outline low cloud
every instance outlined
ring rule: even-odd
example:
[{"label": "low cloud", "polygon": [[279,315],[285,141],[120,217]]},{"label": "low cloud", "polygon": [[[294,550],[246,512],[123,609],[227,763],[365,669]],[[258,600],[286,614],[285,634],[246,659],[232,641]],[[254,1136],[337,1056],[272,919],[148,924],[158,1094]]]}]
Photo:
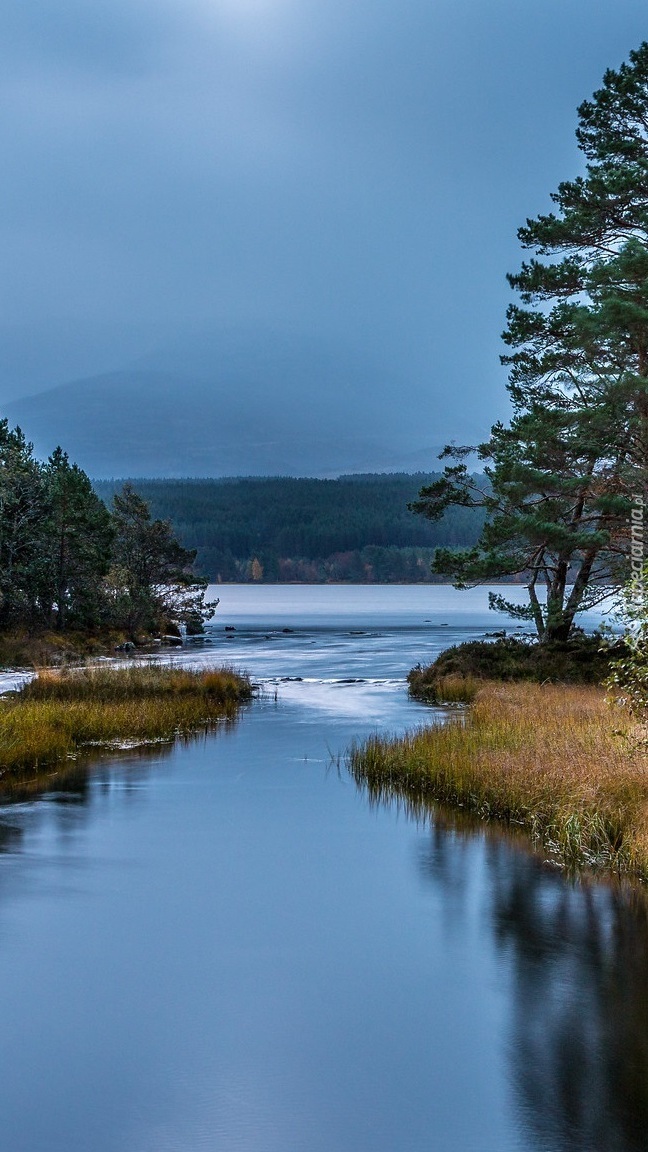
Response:
[{"label": "low cloud", "polygon": [[0,9],[0,142],[4,173],[0,188],[0,243],[4,255],[0,291],[0,392],[5,398],[78,375],[122,367],[169,335],[240,325],[316,335],[379,359],[400,382],[399,402],[431,422],[440,405],[466,409],[486,426],[503,402],[498,340],[508,295],[504,274],[519,261],[515,230],[524,217],[544,208],[557,181],[572,175],[579,161],[573,138],[576,104],[598,84],[605,66],[618,64],[644,35],[644,7],[630,0],[564,4],[551,0],[539,11],[511,0],[438,0],[181,0],[65,0],[6,0]]}]

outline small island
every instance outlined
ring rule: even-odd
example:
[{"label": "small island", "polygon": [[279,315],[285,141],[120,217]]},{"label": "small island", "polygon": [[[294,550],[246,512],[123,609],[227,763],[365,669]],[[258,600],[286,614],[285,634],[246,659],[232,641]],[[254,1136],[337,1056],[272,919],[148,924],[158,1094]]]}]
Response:
[{"label": "small island", "polygon": [[91,665],[42,671],[15,693],[0,698],[0,795],[21,794],[46,787],[70,769],[71,763],[100,750],[120,750],[167,741],[213,727],[216,723],[234,718],[240,705],[252,697],[253,688],[248,677],[227,669],[191,669],[157,662]]}]

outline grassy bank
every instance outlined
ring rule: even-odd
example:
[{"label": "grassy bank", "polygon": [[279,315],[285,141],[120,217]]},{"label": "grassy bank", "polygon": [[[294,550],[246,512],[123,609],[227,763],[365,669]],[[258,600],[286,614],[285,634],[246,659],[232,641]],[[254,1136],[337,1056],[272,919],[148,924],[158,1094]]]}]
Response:
[{"label": "grassy bank", "polygon": [[70,758],[101,746],[120,746],[166,740],[207,727],[220,719],[233,716],[240,704],[251,697],[252,689],[248,678],[228,669],[187,670],[180,667],[152,663],[121,666],[94,666],[78,669],[44,671],[17,693],[0,698],[0,791],[11,791],[13,784],[39,778],[66,765]]},{"label": "grassy bank", "polygon": [[482,683],[471,708],[396,741],[375,737],[353,749],[349,758],[351,773],[376,799],[403,798],[416,811],[433,801],[460,807],[485,819],[497,819],[525,828],[536,845],[559,865],[591,867],[648,878],[648,757],[631,719],[606,703],[603,690],[597,687]]},{"label": "grassy bank", "polygon": [[[71,631],[59,632],[46,630],[34,632],[18,628],[12,631],[3,632],[0,636],[0,668],[6,669],[44,667],[62,667],[69,664],[80,664],[90,659],[105,656],[113,656],[117,647],[133,639],[126,631],[108,630],[92,632]],[[143,634],[137,638],[137,646],[147,652],[155,650],[160,639]]]},{"label": "grassy bank", "polygon": [[461,679],[468,681],[467,696],[459,697],[468,703],[473,696],[472,687],[481,680],[526,681],[541,683],[551,681],[566,684],[601,684],[610,673],[610,660],[619,657],[620,645],[611,648],[599,634],[590,636],[579,636],[567,642],[538,644],[515,637],[501,638],[494,641],[469,641],[451,647],[442,652],[432,664],[426,667],[418,666],[411,671],[408,678],[410,693],[415,698],[431,703],[440,703],[454,699],[444,694],[453,683],[458,692]]},{"label": "grassy bank", "polygon": [[0,636],[0,668],[27,668],[63,665],[67,663],[81,662],[93,657],[113,654],[116,645],[128,638],[122,633],[113,632],[94,635],[85,633],[44,631],[36,633],[18,628],[9,632],[4,631]]}]

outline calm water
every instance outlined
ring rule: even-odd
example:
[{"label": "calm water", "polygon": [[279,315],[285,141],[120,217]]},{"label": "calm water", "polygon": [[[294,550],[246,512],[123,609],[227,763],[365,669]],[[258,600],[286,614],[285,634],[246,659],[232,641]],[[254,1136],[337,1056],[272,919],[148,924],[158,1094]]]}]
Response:
[{"label": "calm water", "polygon": [[499,836],[436,822],[423,827],[391,808],[372,808],[336,764],[349,741],[377,728],[396,731],[423,721],[428,712],[407,700],[403,680],[408,668],[451,642],[501,625],[485,608],[485,593],[459,595],[445,588],[248,588],[223,587],[212,647],[192,659],[224,659],[247,668],[264,687],[262,698],[212,736],[144,755],[104,761],[61,793],[0,810],[0,1146],[12,1152],[521,1152],[633,1152],[648,1149],[648,921],[643,900],[607,887],[575,886]]}]

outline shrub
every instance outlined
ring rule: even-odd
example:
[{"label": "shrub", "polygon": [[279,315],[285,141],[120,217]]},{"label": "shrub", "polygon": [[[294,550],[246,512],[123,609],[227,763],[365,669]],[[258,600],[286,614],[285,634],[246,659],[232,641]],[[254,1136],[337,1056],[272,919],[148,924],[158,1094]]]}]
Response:
[{"label": "shrub", "polygon": [[589,636],[580,635],[567,642],[540,644],[517,638],[501,638],[494,641],[470,641],[451,647],[440,654],[432,664],[426,667],[419,665],[410,672],[408,679],[411,696],[429,702],[438,702],[440,689],[439,685],[448,679],[553,682],[579,684],[602,684],[609,674],[611,661],[623,651],[622,645],[607,646],[599,633]]}]

